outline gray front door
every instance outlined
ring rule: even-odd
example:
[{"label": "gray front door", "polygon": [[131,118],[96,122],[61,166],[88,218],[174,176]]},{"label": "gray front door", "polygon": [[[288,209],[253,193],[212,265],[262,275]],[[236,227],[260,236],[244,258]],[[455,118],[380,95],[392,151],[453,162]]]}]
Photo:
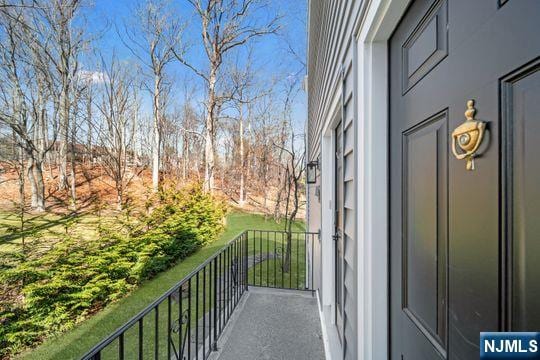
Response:
[{"label": "gray front door", "polygon": [[[540,264],[536,259],[540,254],[540,41],[540,1],[532,0],[414,0],[390,39],[390,143],[390,350],[392,359],[479,359],[479,335],[481,331],[538,331],[540,326]],[[467,169],[467,159],[457,159],[452,152],[452,132],[465,121],[466,109],[469,118],[486,122],[485,135],[472,169]],[[456,142],[471,141],[469,134]]]}]

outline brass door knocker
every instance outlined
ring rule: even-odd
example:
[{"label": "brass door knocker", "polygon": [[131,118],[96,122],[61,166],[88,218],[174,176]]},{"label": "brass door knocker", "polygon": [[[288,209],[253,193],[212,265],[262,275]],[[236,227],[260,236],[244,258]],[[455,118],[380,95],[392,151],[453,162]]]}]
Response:
[{"label": "brass door knocker", "polygon": [[[474,118],[476,111],[474,107],[474,100],[469,100],[467,103],[467,109],[465,113],[466,120],[452,132],[452,149],[453,153],[458,160],[466,159],[466,170],[474,170],[474,159],[484,137],[486,123],[482,121],[476,120]],[[460,147],[459,152],[456,144]]]}]

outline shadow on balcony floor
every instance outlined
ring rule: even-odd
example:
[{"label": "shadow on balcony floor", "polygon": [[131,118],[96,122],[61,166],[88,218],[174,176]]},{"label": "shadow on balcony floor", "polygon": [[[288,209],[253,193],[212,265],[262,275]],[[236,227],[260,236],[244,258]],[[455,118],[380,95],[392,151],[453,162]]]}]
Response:
[{"label": "shadow on balcony floor", "polygon": [[312,296],[311,292],[307,292],[250,287],[248,292],[235,312],[235,318],[231,320],[218,345],[219,351],[213,354],[212,359],[227,360],[250,360],[275,359],[300,360],[305,359],[314,360],[325,359],[320,321],[316,298]]}]

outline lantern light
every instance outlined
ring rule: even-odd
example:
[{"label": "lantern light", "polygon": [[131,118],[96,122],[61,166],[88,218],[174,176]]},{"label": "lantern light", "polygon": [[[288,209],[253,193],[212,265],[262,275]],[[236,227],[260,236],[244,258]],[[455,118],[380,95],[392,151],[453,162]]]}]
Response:
[{"label": "lantern light", "polygon": [[315,184],[317,181],[317,170],[319,167],[319,162],[318,160],[314,160],[307,163],[306,174],[306,180],[307,184]]}]

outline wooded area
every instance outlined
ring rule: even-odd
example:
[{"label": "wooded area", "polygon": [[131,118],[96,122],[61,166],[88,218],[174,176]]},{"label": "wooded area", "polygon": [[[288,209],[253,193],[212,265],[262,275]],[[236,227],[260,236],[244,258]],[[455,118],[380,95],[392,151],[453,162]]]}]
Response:
[{"label": "wooded area", "polygon": [[[257,16],[269,4],[262,0],[188,0],[180,3],[166,0],[137,1],[124,19],[116,19],[104,30],[89,26],[88,14],[92,4],[83,0],[0,0],[0,186],[11,194],[16,186],[18,198],[10,203],[18,208],[40,213],[54,207],[75,211],[97,201],[111,202],[92,189],[103,187],[114,196],[114,207],[120,211],[131,201],[141,201],[140,187],[129,191],[135,181],[155,194],[165,183],[202,182],[206,192],[221,194],[240,207],[248,206],[276,218],[289,215],[303,203],[300,185],[303,168],[303,130],[296,129],[292,116],[305,66],[295,44],[280,32],[283,24],[281,15]],[[293,60],[288,73],[261,77],[260,61],[255,61],[257,41],[266,37],[277,37]],[[118,48],[104,49],[98,45],[107,31],[114,31],[131,56],[127,59],[118,55]],[[174,76],[174,69],[187,69],[187,75],[181,80]],[[194,28],[198,29],[199,36],[185,35]],[[184,95],[178,98],[179,88]]]}]

